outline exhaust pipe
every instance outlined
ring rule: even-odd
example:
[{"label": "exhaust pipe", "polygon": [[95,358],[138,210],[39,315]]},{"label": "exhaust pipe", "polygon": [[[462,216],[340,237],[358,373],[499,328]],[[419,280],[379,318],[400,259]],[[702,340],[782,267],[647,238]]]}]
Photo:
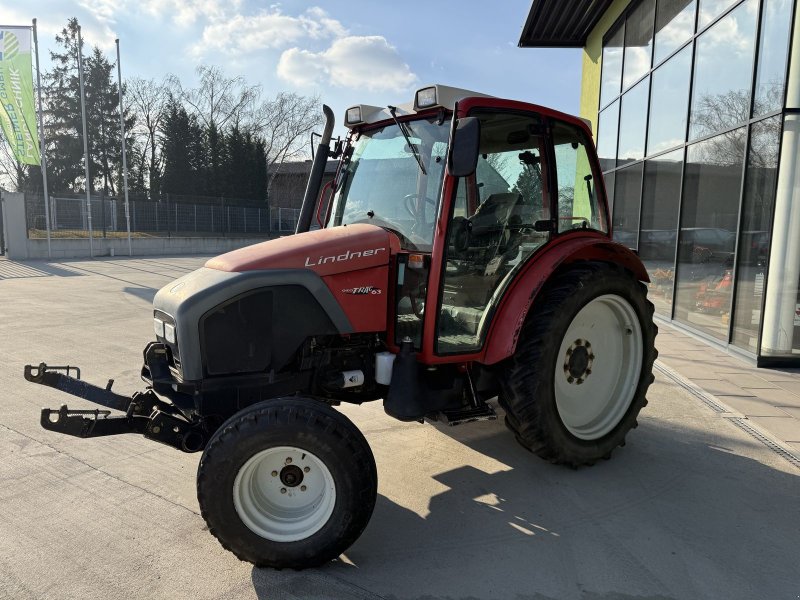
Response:
[{"label": "exhaust pipe", "polygon": [[323,112],[326,118],[326,122],[322,137],[316,151],[302,205],[295,233],[307,232],[310,228],[320,191],[326,165],[330,152],[330,142],[335,122],[333,111],[327,105],[323,105]]}]

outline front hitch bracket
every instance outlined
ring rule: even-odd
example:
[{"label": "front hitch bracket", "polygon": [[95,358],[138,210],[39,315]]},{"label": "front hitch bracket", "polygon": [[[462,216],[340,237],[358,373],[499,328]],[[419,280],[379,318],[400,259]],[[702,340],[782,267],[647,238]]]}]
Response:
[{"label": "front hitch bracket", "polygon": [[111,416],[111,410],[94,409],[88,410],[72,410],[65,404],[58,409],[42,408],[40,422],[43,429],[82,438],[87,438],[132,433],[142,434],[147,438],[179,449],[185,452],[201,451],[208,439],[202,424],[190,422],[178,408],[158,397],[151,388],[129,397],[112,392],[113,379],[109,381],[105,388],[93,385],[80,379],[80,369],[72,366],[50,366],[41,362],[38,366],[26,365],[24,369],[25,379],[31,382],[51,387],[110,409],[121,411],[126,414]]}]

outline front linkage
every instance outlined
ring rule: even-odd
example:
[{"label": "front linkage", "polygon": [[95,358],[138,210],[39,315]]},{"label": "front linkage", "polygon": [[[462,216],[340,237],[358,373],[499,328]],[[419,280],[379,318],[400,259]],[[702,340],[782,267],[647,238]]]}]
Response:
[{"label": "front linkage", "polygon": [[129,397],[112,392],[113,379],[103,388],[88,383],[80,379],[80,368],[70,366],[26,365],[24,369],[25,379],[31,382],[51,387],[110,409],[125,412],[124,416],[111,416],[111,410],[72,410],[65,404],[58,409],[42,408],[40,422],[44,429],[82,438],[87,438],[130,433],[138,433],[149,439],[160,442],[186,452],[195,452],[203,449],[207,440],[207,434],[201,424],[192,422],[178,407],[159,398],[152,388],[159,388],[160,381],[168,370],[165,359],[166,351],[163,344],[152,342],[145,348],[143,374],[154,385],[142,392],[138,392]]}]

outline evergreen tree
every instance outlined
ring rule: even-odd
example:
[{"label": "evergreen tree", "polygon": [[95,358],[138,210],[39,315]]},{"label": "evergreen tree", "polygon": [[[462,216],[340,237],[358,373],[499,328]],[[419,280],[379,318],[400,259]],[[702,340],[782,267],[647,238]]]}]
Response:
[{"label": "evergreen tree", "polygon": [[[94,47],[92,55],[84,63],[86,68],[85,81],[85,90],[90,162],[90,173],[97,187],[101,188],[105,195],[114,195],[121,186],[121,150],[119,124],[119,95],[117,84],[112,81],[112,73],[115,65],[106,58],[98,47]],[[134,118],[126,111],[125,130],[130,132],[134,124]]]},{"label": "evergreen tree", "polygon": [[[44,75],[45,106],[44,110],[45,132],[47,140],[48,182],[51,191],[78,191],[86,186],[83,159],[83,132],[78,65],[78,20],[72,17],[56,39],[59,49],[51,52],[52,69]],[[114,66],[96,46],[90,56],[84,59],[84,73],[87,137],[89,155],[90,189],[102,189],[106,195],[115,194],[120,188],[122,174],[117,84],[112,81]],[[125,119],[126,130],[130,131],[134,124],[134,118],[126,110]]]},{"label": "evergreen tree", "polygon": [[78,191],[84,178],[82,128],[79,88],[78,63],[78,22],[76,18],[70,18],[66,27],[55,37],[61,51],[50,51],[53,68],[44,75],[44,89],[47,100],[44,108],[45,132],[47,142],[48,172],[48,184],[51,191]]},{"label": "evergreen tree", "polygon": [[242,132],[238,126],[233,126],[225,139],[226,149],[226,187],[223,195],[233,198],[238,198],[262,202],[266,201],[267,171],[267,162],[264,141],[256,137],[251,131]]},{"label": "evergreen tree", "polygon": [[224,135],[220,131],[215,123],[211,122],[207,127],[205,132],[207,165],[206,166],[206,188],[205,195],[216,196],[224,195],[225,191],[225,181],[227,178],[224,172],[224,168],[226,163],[226,147]]},{"label": "evergreen tree", "polygon": [[266,149],[266,145],[263,139],[259,137],[255,139],[253,150],[253,199],[262,202],[267,203],[268,197],[268,161]]},{"label": "evergreen tree", "polygon": [[225,138],[225,145],[227,146],[225,171],[226,177],[223,195],[234,198],[250,198],[249,181],[249,149],[245,138],[238,126],[234,126]]},{"label": "evergreen tree", "polygon": [[542,194],[542,177],[540,163],[525,162],[512,191],[522,195],[526,202],[530,202],[533,199],[541,198]]},{"label": "evergreen tree", "polygon": [[205,180],[207,165],[204,133],[193,116],[189,115],[184,107],[174,97],[168,104],[163,125],[162,152],[164,171],[161,181],[161,192],[175,194],[196,194],[207,195]]}]

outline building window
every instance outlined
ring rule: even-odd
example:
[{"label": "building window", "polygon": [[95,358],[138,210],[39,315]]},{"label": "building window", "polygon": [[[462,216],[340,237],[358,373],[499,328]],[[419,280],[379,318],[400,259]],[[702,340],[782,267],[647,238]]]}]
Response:
[{"label": "building window", "polygon": [[623,76],[623,89],[628,88],[649,71],[651,66],[651,55],[652,49],[655,0],[643,0],[633,9],[626,20],[625,31],[625,42]]},{"label": "building window", "polygon": [[[701,138],[745,122],[749,119],[750,95],[758,0],[747,0],[698,37],[696,55],[690,118],[690,140]],[[701,1],[701,14],[704,5]]]},{"label": "building window", "polygon": [[617,144],[619,123],[619,100],[609,106],[600,113],[598,125],[597,152],[602,171],[606,171],[612,169],[616,166]]},{"label": "building window", "polygon": [[623,55],[624,47],[624,24],[617,27],[615,31],[608,38],[603,48],[602,57],[601,98],[600,105],[604,106],[610,101],[619,95],[621,86]]},{"label": "building window", "polygon": [[670,319],[674,281],[674,264],[677,235],[680,192],[684,150],[680,149],[645,162],[641,218],[641,227],[638,246],[639,254],[650,276],[649,296],[659,314]]},{"label": "building window", "polygon": [[627,163],[643,158],[645,145],[649,83],[649,78],[642,81],[622,96],[618,150],[618,158],[617,165],[622,166]]},{"label": "building window", "polygon": [[609,207],[609,214],[613,214],[613,208],[615,188],[615,172],[610,172],[603,175],[605,186],[607,199]]},{"label": "building window", "polygon": [[654,63],[658,64],[692,37],[694,29],[696,2],[683,0],[659,0],[657,5],[655,43],[654,50]]},{"label": "building window", "polygon": [[800,117],[786,114],[788,61],[796,3],[791,0],[633,0],[604,39],[601,93],[603,100],[598,108],[598,154],[607,189],[615,239],[637,250],[651,277],[650,295],[658,313],[759,357],[800,354],[800,267],[786,257],[800,255],[797,229],[786,224],[798,200],[788,201],[776,181],[779,147],[785,164],[799,165],[786,142],[795,127],[800,132]]},{"label": "building window", "polygon": [[653,72],[652,89],[648,131],[647,154],[651,155],[683,144],[685,140],[691,66],[691,46],[689,45]]},{"label": "building window", "polygon": [[630,167],[616,171],[613,222],[613,236],[615,240],[632,249],[637,249],[637,240],[639,229],[639,215],[642,179],[642,169],[643,163],[639,163]]},{"label": "building window", "polygon": [[710,23],[720,15],[727,9],[734,4],[736,0],[700,0],[699,28],[701,29]]},{"label": "building window", "polygon": [[760,41],[756,83],[754,94],[753,117],[761,116],[782,108],[784,99],[786,70],[791,26],[792,4],[791,0],[772,0],[764,3],[762,10],[761,40]]},{"label": "building window", "polygon": [[733,280],[733,261],[735,249],[746,128],[740,128],[688,147],[684,176],[684,187],[678,245],[677,283],[675,305],[675,319],[727,342]]},{"label": "building window", "polygon": [[778,115],[752,125],[748,156],[737,266],[737,287],[732,342],[736,346],[754,353],[757,351],[757,342],[765,280],[766,268],[770,244],[770,231],[774,206],[781,127],[781,120]]}]

